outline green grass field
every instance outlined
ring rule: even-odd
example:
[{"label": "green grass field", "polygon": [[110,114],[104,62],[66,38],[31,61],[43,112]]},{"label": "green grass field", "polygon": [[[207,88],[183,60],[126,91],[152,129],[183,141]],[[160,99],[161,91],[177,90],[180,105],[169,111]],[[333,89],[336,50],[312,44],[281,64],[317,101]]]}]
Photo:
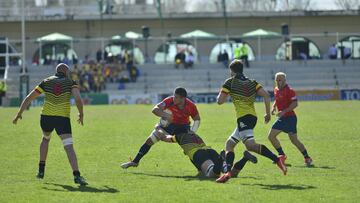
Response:
[{"label": "green grass field", "polygon": [[[80,188],[73,183],[72,172],[60,140],[54,133],[49,150],[45,179],[40,181],[35,178],[38,165],[39,144],[41,139],[41,131],[39,125],[40,108],[33,108],[23,114],[23,119],[15,126],[10,122],[18,109],[12,108],[0,108],[0,161],[0,202],[205,202],[353,202],[358,202],[360,198],[359,188],[360,184],[360,101],[329,101],[327,102],[301,102],[297,110],[298,118],[298,133],[313,159],[316,167],[310,168],[303,167],[303,158],[284,133],[279,136],[288,158],[287,163],[291,164],[287,176],[282,175],[279,169],[269,160],[258,155],[258,164],[247,164],[238,178],[232,179],[227,184],[218,184],[211,180],[194,178],[197,172],[177,144],[157,143],[143,159],[139,167],[126,170],[120,169],[120,163],[128,160],[129,156],[134,156],[158,120],[151,112],[152,106],[85,106],[85,123],[83,127],[76,123],[76,107],[72,109],[72,124],[76,150],[82,175],[86,177],[90,187]],[[213,104],[198,104],[202,122],[198,132],[207,144],[219,151],[224,147],[224,143],[235,126],[235,116],[232,104],[220,106]],[[267,138],[267,133],[272,124],[263,124],[263,103],[256,103],[259,118],[255,133],[256,140],[275,152]],[[236,151],[237,155],[235,159],[239,159],[244,146],[239,144]]]}]

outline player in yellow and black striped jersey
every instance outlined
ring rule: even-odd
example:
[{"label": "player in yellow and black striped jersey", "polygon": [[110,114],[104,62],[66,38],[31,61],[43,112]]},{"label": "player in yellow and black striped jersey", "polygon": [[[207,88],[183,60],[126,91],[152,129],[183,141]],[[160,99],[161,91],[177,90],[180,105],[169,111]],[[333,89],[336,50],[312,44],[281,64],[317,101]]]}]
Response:
[{"label": "player in yellow and black striped jersey", "polygon": [[56,132],[62,140],[64,147],[69,159],[70,164],[73,170],[74,182],[81,185],[88,185],[85,180],[80,174],[78,167],[77,158],[73,147],[73,143],[70,119],[70,98],[73,94],[79,113],[78,122],[83,126],[83,104],[80,95],[79,89],[76,83],[69,79],[68,75],[70,71],[68,65],[61,63],[56,66],[56,74],[45,79],[26,97],[22,103],[18,112],[13,121],[15,125],[19,119],[22,119],[22,112],[28,107],[32,101],[42,94],[45,94],[44,105],[42,109],[40,123],[43,133],[43,138],[40,147],[40,158],[39,169],[37,177],[41,179],[44,178],[45,168],[45,163],[48,150],[48,146],[51,136],[52,131],[55,129]]},{"label": "player in yellow and black striped jersey", "polygon": [[[160,127],[156,129],[160,138],[163,142],[178,143],[183,150],[185,155],[189,157],[192,162],[201,173],[207,177],[219,177],[220,173],[223,172],[223,158],[213,149],[209,146],[207,146],[199,135],[195,133],[190,130],[184,129],[178,129],[174,131],[174,135],[168,135],[168,133]],[[245,151],[244,156],[241,161],[237,166],[242,169],[246,165],[247,161],[256,162],[256,157],[252,156],[249,152]]]},{"label": "player in yellow and black striped jersey", "polygon": [[256,94],[264,98],[266,113],[264,117],[266,124],[271,120],[270,109],[270,99],[269,95],[256,80],[247,78],[243,73],[243,62],[240,60],[234,59],[229,66],[231,73],[231,77],[226,80],[221,89],[217,98],[217,103],[220,105],[224,103],[230,95],[235,108],[237,120],[237,127],[225,143],[226,153],[225,157],[229,172],[225,174],[216,181],[221,182],[226,182],[229,178],[238,174],[240,170],[235,167],[237,164],[233,167],[234,157],[234,149],[237,143],[241,140],[246,146],[247,150],[255,152],[264,156],[270,159],[279,166],[279,167],[286,176],[287,169],[284,163],[284,157],[278,157],[273,153],[264,145],[256,143],[254,139],[253,132],[257,122],[257,118],[254,105]]}]

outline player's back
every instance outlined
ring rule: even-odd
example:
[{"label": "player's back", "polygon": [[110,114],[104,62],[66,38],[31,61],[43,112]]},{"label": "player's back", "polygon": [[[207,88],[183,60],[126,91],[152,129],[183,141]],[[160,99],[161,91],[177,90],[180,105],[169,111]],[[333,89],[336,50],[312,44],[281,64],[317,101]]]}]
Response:
[{"label": "player's back", "polygon": [[44,103],[41,115],[57,116],[70,117],[70,105],[71,91],[74,86],[76,86],[75,82],[74,82],[64,75],[62,74],[57,74],[44,79],[35,89],[40,92],[45,94]]},{"label": "player's back", "polygon": [[184,151],[185,154],[191,157],[192,157],[193,153],[195,153],[197,150],[202,148],[206,146],[206,145],[200,136],[192,132],[186,132],[182,133],[174,134],[177,142]]},{"label": "player's back", "polygon": [[227,89],[227,90],[231,97],[236,110],[237,116],[238,118],[243,116],[247,114],[251,114],[256,116],[254,105],[257,90],[262,86],[256,82],[258,81],[245,77],[244,75],[236,75],[226,80],[224,85],[223,88]]}]

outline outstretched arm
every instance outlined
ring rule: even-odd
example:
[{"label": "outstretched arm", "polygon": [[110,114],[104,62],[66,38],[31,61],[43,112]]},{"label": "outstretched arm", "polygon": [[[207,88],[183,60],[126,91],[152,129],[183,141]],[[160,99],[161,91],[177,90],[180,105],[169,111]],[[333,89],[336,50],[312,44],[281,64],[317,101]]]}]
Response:
[{"label": "outstretched arm", "polygon": [[82,125],[83,125],[83,120],[84,116],[83,109],[83,103],[81,98],[79,89],[77,88],[73,88],[72,90],[72,94],[74,97],[77,108],[79,113],[78,116],[78,123]]},{"label": "outstretched arm", "polygon": [[21,105],[17,114],[13,120],[13,124],[17,124],[17,120],[20,119],[22,119],[22,114],[25,109],[30,105],[32,101],[38,97],[41,93],[37,92],[39,91],[33,90],[32,90],[23,101]]}]

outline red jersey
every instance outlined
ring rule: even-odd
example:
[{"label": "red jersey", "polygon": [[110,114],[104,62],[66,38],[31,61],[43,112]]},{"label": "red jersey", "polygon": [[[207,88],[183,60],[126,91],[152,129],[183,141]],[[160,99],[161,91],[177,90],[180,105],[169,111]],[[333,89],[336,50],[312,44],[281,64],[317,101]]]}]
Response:
[{"label": "red jersey", "polygon": [[[275,87],[274,91],[274,95],[276,103],[276,108],[277,106],[278,111],[282,111],[287,108],[289,107],[292,102],[297,100],[296,94],[294,90],[286,84],[281,90],[277,87]],[[293,111],[289,111],[291,112],[287,112],[284,116],[285,117],[293,115],[295,115],[295,112]]]},{"label": "red jersey", "polygon": [[196,106],[190,99],[186,98],[185,100],[185,104],[184,109],[180,109],[177,105],[174,104],[174,96],[171,96],[166,98],[161,102],[158,105],[163,107],[164,109],[168,109],[172,112],[173,118],[173,123],[176,124],[189,124],[190,122],[189,118],[190,116],[193,118],[198,115],[198,111]]}]

